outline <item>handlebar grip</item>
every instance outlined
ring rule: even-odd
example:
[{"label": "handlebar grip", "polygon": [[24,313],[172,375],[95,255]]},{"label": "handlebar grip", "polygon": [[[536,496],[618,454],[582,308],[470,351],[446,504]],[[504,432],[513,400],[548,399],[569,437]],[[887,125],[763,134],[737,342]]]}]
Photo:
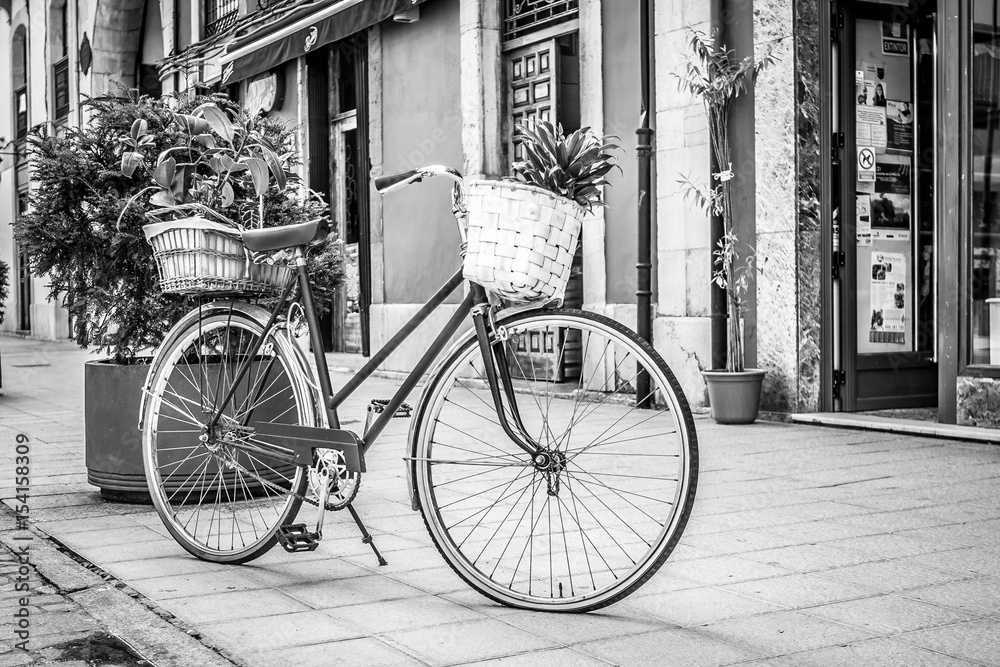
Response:
[{"label": "handlebar grip", "polygon": [[378,177],[373,180],[376,190],[380,192],[392,186],[409,179],[419,173],[418,170],[410,170],[410,171]]}]

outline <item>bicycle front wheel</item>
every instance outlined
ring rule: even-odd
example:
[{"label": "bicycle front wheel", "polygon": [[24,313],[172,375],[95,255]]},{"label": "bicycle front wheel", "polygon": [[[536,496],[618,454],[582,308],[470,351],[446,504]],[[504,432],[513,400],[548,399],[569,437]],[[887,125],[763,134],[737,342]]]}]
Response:
[{"label": "bicycle front wheel", "polygon": [[[271,330],[252,359],[249,352],[263,335],[267,314],[259,308],[245,305],[242,309],[208,308],[206,315],[192,314],[168,336],[151,370],[143,427],[143,454],[148,487],[159,516],[172,536],[189,552],[205,560],[242,564],[263,554],[276,544],[276,529],[294,519],[307,485],[306,470],[269,455],[266,446],[275,444],[255,430],[260,423],[318,426],[320,418],[302,358],[285,336]],[[213,429],[208,425],[221,402],[232,387],[236,389]]]},{"label": "bicycle front wheel", "polygon": [[691,510],[697,482],[698,456],[693,417],[677,381],[653,348],[614,320],[583,311],[559,310],[517,316],[501,322],[509,337],[503,344],[516,393],[516,407],[527,433],[546,451],[544,466],[533,460],[503,433],[483,372],[484,364],[474,336],[449,357],[429,384],[415,415],[412,471],[426,526],[446,561],[472,587],[493,600],[513,607],[554,611],[588,611],[614,603],[636,590],[656,572],[677,544]]}]

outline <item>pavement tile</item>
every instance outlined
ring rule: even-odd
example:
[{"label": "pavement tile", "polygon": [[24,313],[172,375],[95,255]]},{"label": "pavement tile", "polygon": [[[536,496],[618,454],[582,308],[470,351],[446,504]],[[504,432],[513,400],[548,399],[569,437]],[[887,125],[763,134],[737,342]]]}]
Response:
[{"label": "pavement tile", "polygon": [[825,544],[804,544],[774,549],[750,552],[742,555],[746,558],[800,573],[817,572],[878,559],[877,555],[866,556],[860,552],[829,546],[833,543]]},{"label": "pavement tile", "polygon": [[555,646],[551,642],[513,627],[494,618],[414,630],[392,632],[382,635],[386,640],[418,658],[433,665],[444,665],[496,658],[536,651]]},{"label": "pavement tile", "polygon": [[263,590],[237,591],[220,593],[202,593],[187,597],[163,599],[158,602],[160,606],[176,616],[193,625],[253,617],[263,610],[272,615],[306,611],[311,610],[308,606],[276,590],[265,589]]},{"label": "pavement tile", "polygon": [[857,586],[873,593],[887,593],[923,587],[928,585],[963,579],[962,575],[955,573],[921,567],[914,563],[911,558],[877,561],[817,572],[817,576]]},{"label": "pavement tile", "polygon": [[172,575],[129,582],[134,589],[154,601],[232,591],[260,589],[266,587],[262,583],[237,567],[225,567],[218,570],[200,573]]},{"label": "pavement tile", "polygon": [[722,587],[721,590],[755,598],[793,609],[801,609],[836,602],[867,597],[870,593],[863,588],[849,584],[835,581],[810,574],[793,574],[789,575],[733,584]]},{"label": "pavement tile", "polygon": [[[954,523],[951,519],[933,514],[923,513],[922,509],[882,512],[872,512],[856,515],[837,517],[835,521],[842,524],[867,527],[877,531],[890,533],[918,528],[925,528]],[[936,506],[924,509],[939,511],[940,507]]]},{"label": "pavement tile", "polygon": [[836,540],[868,536],[886,532],[884,529],[870,525],[854,525],[842,522],[840,518],[819,519],[784,525],[775,526],[768,529],[776,538],[785,540],[784,544],[776,543],[769,547],[765,546],[760,548],[773,548],[803,544],[821,543]]},{"label": "pavement tile", "polygon": [[278,615],[264,615],[256,617],[203,625],[199,628],[205,637],[232,652],[242,655],[290,647],[299,647],[360,637],[360,632],[318,611],[309,611]]},{"label": "pavement tile", "polygon": [[201,560],[191,555],[113,562],[102,564],[103,569],[122,580],[133,581],[183,574],[191,574],[218,571],[227,566]]},{"label": "pavement tile", "polygon": [[971,620],[973,616],[955,609],[923,603],[911,598],[893,594],[828,604],[807,609],[808,614],[860,628],[878,634],[906,632]]},{"label": "pavement tile", "polygon": [[164,538],[153,541],[148,541],[135,544],[119,543],[112,542],[104,546],[94,546],[74,550],[79,554],[91,562],[97,564],[103,564],[135,560],[182,556],[191,557],[174,539]]},{"label": "pavement tile", "polygon": [[83,532],[76,532],[62,535],[59,541],[75,551],[80,552],[92,547],[102,547],[114,544],[125,544],[132,545],[147,542],[164,540],[164,536],[148,528],[134,523],[130,526],[124,525],[120,527],[104,529],[94,529]]},{"label": "pavement tile", "polygon": [[[879,638],[870,640],[806,652],[794,654],[787,659],[799,667],[842,667],[847,665],[870,667],[970,667],[975,664],[939,653],[908,644],[901,640],[890,638]],[[749,667],[743,664],[739,667]]]},{"label": "pavement tile", "polygon": [[349,625],[356,627],[370,635],[473,620],[480,620],[486,617],[481,613],[430,595],[394,600],[384,600],[372,603],[348,605],[336,605],[323,612]]},{"label": "pavement tile", "polygon": [[929,629],[903,635],[900,640],[951,656],[992,667],[1000,666],[1000,635],[997,631],[997,621],[985,619],[955,625]]},{"label": "pavement tile", "polygon": [[425,592],[436,595],[444,593],[467,589],[468,585],[458,577],[450,567],[443,567],[415,570],[407,570],[400,568],[392,570],[391,565],[377,572],[382,575],[404,583]]},{"label": "pavement tile", "polygon": [[717,588],[708,587],[664,593],[653,596],[643,596],[635,599],[629,598],[621,604],[626,608],[638,610],[674,625],[685,627],[710,623],[725,619],[779,611],[782,607],[757,599],[743,596]]},{"label": "pavement tile", "polygon": [[637,614],[632,611],[637,608],[623,603],[585,614],[549,613],[518,610],[513,613],[503,615],[502,621],[558,644],[571,645],[581,642],[646,633],[675,626],[675,624],[648,616],[644,613]]},{"label": "pavement tile", "polygon": [[[39,525],[50,535],[56,533],[63,537],[76,533],[96,531],[109,529],[130,528],[140,524],[137,515],[120,515],[115,514],[78,519],[51,521]],[[156,523],[162,525],[162,523],[157,515],[153,513]]]},{"label": "pavement tile", "polygon": [[706,584],[717,585],[790,574],[790,569],[770,565],[750,559],[734,556],[716,556],[673,563],[668,560],[660,572],[681,577]]},{"label": "pavement tile", "polygon": [[[1000,618],[1000,579],[992,577],[981,577],[974,579],[970,579],[910,590],[902,593],[908,598],[963,611],[970,614]],[[1000,626],[997,627],[998,635],[1000,635]]]},{"label": "pavement tile", "polygon": [[462,667],[605,667],[610,663],[584,655],[570,648],[559,649],[540,651],[502,658],[466,663],[462,663]]},{"label": "pavement tile", "polygon": [[665,665],[675,665],[687,667],[716,667],[762,657],[762,654],[749,647],[740,647],[700,630],[668,629],[640,635],[603,640],[576,645],[574,649],[617,665],[627,665],[631,667],[661,667]]},{"label": "pavement tile", "polygon": [[825,543],[827,547],[864,554],[867,560],[879,560],[901,558],[950,549],[949,545],[922,539],[911,537],[905,534],[883,534],[843,539]]},{"label": "pavement tile", "polygon": [[744,646],[765,656],[780,656],[795,652],[843,644],[872,637],[872,633],[814,617],[798,611],[784,611],[722,621],[706,626],[700,629],[714,637]]},{"label": "pavement tile", "polygon": [[328,667],[332,664],[342,667],[390,667],[425,664],[373,638],[359,638],[340,641],[307,645],[249,654],[245,661],[249,667],[274,667],[278,665],[294,665],[298,667]]},{"label": "pavement tile", "polygon": [[328,581],[322,581],[281,587],[283,592],[307,604],[314,609],[327,609],[338,606],[398,599],[421,596],[422,592],[410,586],[379,575],[372,575]]},{"label": "pavement tile", "polygon": [[965,548],[955,550],[934,552],[914,557],[912,560],[919,565],[953,572],[973,577],[981,575],[1000,577],[1000,559],[995,553],[973,548]]},{"label": "pavement tile", "polygon": [[[388,563],[388,567],[400,567],[410,570],[425,568],[439,568],[444,562],[439,551],[434,547],[426,546],[422,547],[387,551],[383,550],[381,543],[377,538],[376,545]],[[368,551],[352,554],[343,555],[344,560],[362,566],[377,566],[377,561],[369,547]],[[384,570],[380,566],[379,571]]]},{"label": "pavement tile", "polygon": [[[243,567],[250,575],[269,587],[284,588],[298,584],[308,584],[371,575],[371,571],[338,558],[329,558],[289,562],[283,558],[279,561],[266,562],[261,558]],[[287,554],[282,551],[281,556],[293,556],[297,554]]]}]

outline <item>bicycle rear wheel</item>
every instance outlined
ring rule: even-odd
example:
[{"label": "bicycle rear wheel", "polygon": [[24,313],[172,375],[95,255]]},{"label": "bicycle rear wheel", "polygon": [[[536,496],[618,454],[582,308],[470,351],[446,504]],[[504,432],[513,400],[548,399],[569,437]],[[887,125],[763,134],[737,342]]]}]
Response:
[{"label": "bicycle rear wheel", "polygon": [[[636,590],[655,573],[678,542],[691,510],[697,482],[698,456],[693,417],[675,378],[651,346],[621,325],[605,317],[581,311],[559,310],[517,316],[501,322],[510,337],[504,344],[515,386],[517,409],[529,435],[544,448],[550,462],[541,467],[504,435],[482,371],[484,363],[474,336],[443,362],[420,400],[412,435],[412,472],[425,523],[441,554],[464,580],[487,597],[509,606],[548,611],[590,611],[616,602]],[[643,373],[648,379],[648,388],[639,396]]]},{"label": "bicycle rear wheel", "polygon": [[[168,337],[151,368],[143,427],[143,452],[148,487],[161,521],[182,547],[199,558],[217,562],[244,563],[266,553],[276,542],[277,528],[294,520],[307,485],[305,470],[253,448],[275,443],[255,432],[255,423],[273,423],[318,426],[321,420],[314,395],[305,379],[309,372],[293,343],[271,330],[253,359],[248,355],[262,335],[268,314],[258,308],[244,305],[239,309],[209,307],[200,318],[195,310]],[[213,430],[206,426],[243,368],[249,366]]]}]

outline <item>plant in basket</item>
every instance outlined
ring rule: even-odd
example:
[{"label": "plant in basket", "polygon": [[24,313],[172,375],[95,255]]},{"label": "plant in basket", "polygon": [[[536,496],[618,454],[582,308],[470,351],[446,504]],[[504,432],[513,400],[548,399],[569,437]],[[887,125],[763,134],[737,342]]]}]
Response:
[{"label": "plant in basket", "polygon": [[[122,172],[123,152],[119,137],[130,136],[133,127],[145,128],[135,142],[153,158],[185,141],[188,133],[175,121],[178,113],[190,115],[206,101],[229,110],[236,108],[225,96],[162,98],[141,97],[131,92],[120,97],[86,101],[87,123],[55,137],[38,131],[28,137],[33,187],[29,195],[29,209],[15,221],[15,236],[29,258],[31,273],[49,278],[50,299],[59,300],[69,311],[77,344],[110,354],[111,361],[90,361],[85,367],[86,401],[85,411],[88,478],[110,496],[146,490],[136,421],[149,352],[159,344],[168,330],[192,306],[187,296],[162,292],[152,250],[143,233],[147,210],[161,208],[147,201],[153,181],[137,166],[130,176]],[[300,223],[327,214],[327,206],[317,199],[293,196],[291,189],[269,188],[263,197],[263,225]],[[325,277],[316,281],[317,307],[329,305],[343,272],[342,260],[331,242],[309,256],[311,273]],[[270,146],[287,144],[293,131],[279,121],[258,118],[255,127]],[[221,214],[235,212],[238,202],[251,200],[259,215],[261,200],[233,178],[233,205]]]},{"label": "plant in basket", "polygon": [[149,195],[148,218],[158,221],[143,228],[154,249],[164,291],[199,293],[240,291],[265,292],[278,290],[293,279],[292,267],[282,262],[249,263],[239,235],[239,228],[264,226],[267,195],[300,199],[309,197],[303,188],[286,188],[290,181],[299,184],[288,168],[292,153],[278,154],[279,147],[267,133],[267,125],[234,105],[224,108],[213,102],[202,103],[189,112],[175,111],[172,124],[179,130],[175,144],[162,151],[149,150],[154,140],[145,121],[137,118],[127,134],[118,140],[124,145],[120,168],[126,177],[140,173],[152,183],[134,196],[132,202]]},{"label": "plant in basket", "polygon": [[513,302],[544,301],[561,301],[565,292],[584,217],[595,206],[604,206],[602,186],[608,185],[607,176],[612,169],[618,168],[616,152],[620,149],[611,136],[599,137],[587,127],[565,135],[561,128],[547,121],[536,121],[529,127],[517,126],[517,138],[525,159],[511,165],[517,180],[475,182],[470,185],[467,205],[469,216],[468,241],[464,265],[464,276],[480,284],[492,294]]}]

